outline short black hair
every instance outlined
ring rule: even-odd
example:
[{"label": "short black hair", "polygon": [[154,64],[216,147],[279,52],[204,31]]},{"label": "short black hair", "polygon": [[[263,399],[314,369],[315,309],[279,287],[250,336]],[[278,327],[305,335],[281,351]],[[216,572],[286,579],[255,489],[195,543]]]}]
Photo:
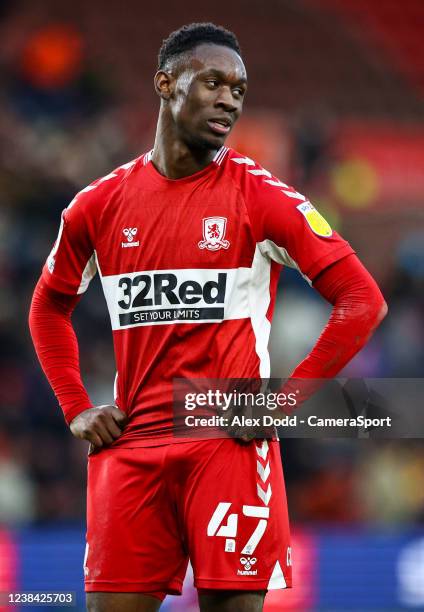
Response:
[{"label": "short black hair", "polygon": [[226,46],[232,49],[241,55],[241,50],[237,39],[234,33],[221,26],[218,26],[210,22],[194,23],[185,25],[170,34],[168,38],[164,39],[158,55],[158,70],[163,70],[169,59],[177,56],[192,49],[201,44],[209,43]]}]

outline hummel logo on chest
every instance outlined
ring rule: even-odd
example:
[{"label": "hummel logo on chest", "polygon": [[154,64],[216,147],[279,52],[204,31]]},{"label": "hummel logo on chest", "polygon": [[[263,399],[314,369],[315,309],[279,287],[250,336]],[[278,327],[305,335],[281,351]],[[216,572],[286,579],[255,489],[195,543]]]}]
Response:
[{"label": "hummel logo on chest", "polygon": [[140,245],[140,241],[134,241],[134,238],[138,231],[138,228],[124,228],[122,231],[123,233],[126,238],[127,242],[121,242],[121,248],[137,247]]}]

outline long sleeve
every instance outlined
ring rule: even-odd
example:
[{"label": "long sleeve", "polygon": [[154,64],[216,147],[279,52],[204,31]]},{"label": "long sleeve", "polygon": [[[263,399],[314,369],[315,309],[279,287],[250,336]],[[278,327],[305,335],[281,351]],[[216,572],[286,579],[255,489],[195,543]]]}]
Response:
[{"label": "long sleeve", "polygon": [[34,292],[29,317],[29,322],[32,339],[42,368],[58,400],[68,424],[80,413],[92,406],[87,392],[82,382],[80,373],[78,343],[71,321],[72,312],[79,300],[80,295],[69,295],[57,292],[49,288],[44,281],[40,278]]},{"label": "long sleeve", "polygon": [[357,257],[352,254],[335,263],[320,274],[314,281],[314,287],[323,297],[333,305],[333,310],[327,324],[309,355],[297,366],[292,374],[292,378],[332,378],[361,350],[385,315],[387,311],[387,307],[383,297],[375,281]]}]

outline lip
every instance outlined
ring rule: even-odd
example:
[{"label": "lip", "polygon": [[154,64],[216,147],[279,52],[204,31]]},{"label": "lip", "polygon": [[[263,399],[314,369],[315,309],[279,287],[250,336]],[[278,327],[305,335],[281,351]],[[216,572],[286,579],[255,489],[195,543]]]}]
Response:
[{"label": "lip", "polygon": [[207,121],[209,128],[215,133],[220,135],[224,135],[228,134],[231,129],[231,123],[226,119],[221,119],[215,118],[217,119],[211,119]]}]

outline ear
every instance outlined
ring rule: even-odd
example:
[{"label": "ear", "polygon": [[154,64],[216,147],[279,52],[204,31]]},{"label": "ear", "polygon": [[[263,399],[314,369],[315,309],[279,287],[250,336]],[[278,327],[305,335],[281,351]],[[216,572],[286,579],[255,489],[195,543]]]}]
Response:
[{"label": "ear", "polygon": [[175,78],[170,73],[160,70],[154,75],[154,86],[157,94],[164,100],[169,100],[173,93],[175,84]]}]

